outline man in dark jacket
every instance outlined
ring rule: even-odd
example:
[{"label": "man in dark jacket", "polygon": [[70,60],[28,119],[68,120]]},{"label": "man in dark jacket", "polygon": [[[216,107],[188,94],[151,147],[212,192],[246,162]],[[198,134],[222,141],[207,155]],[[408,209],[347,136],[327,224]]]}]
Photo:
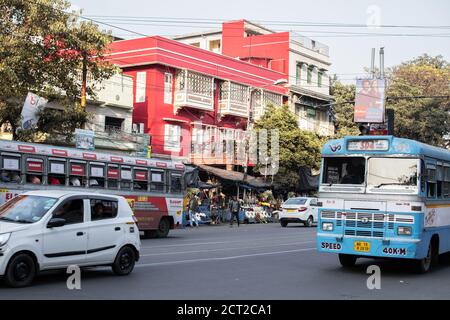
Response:
[{"label": "man in dark jacket", "polygon": [[240,204],[236,196],[233,196],[232,200],[229,203],[229,209],[231,213],[230,226],[231,227],[233,226],[233,222],[235,216],[236,217],[238,228],[240,223],[239,220]]}]

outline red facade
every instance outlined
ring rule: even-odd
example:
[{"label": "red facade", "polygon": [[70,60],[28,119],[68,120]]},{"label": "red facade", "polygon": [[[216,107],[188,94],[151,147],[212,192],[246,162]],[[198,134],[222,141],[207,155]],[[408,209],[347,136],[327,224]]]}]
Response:
[{"label": "red facade", "polygon": [[[244,46],[235,46],[223,41],[224,56],[175,41],[156,36],[114,42],[111,46],[110,61],[121,67],[124,73],[134,78],[134,100],[133,123],[144,123],[144,130],[151,135],[152,155],[184,157],[188,162],[218,164],[239,164],[217,150],[226,150],[225,134],[228,140],[239,140],[241,131],[246,130],[250,97],[256,91],[283,96],[287,94],[287,89],[272,84],[277,80],[287,79],[287,57],[281,58],[282,54],[288,55],[288,34],[275,34],[281,39],[278,50],[268,50],[263,44],[250,52],[244,52],[245,44],[249,41],[261,41],[258,36],[243,40]],[[200,137],[196,128],[207,128],[209,140]],[[270,53],[275,57],[270,63],[273,70],[268,69],[268,61],[264,56]],[[238,29],[224,29],[223,39]],[[207,149],[213,155],[206,157],[197,155]],[[193,149],[194,142],[198,144],[202,150]],[[248,62],[233,58],[225,55],[240,57]]]}]

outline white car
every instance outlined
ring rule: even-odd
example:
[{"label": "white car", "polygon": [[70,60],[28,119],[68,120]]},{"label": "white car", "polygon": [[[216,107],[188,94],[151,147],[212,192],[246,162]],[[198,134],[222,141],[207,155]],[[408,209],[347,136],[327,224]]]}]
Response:
[{"label": "white car", "polygon": [[64,269],[72,265],[76,265],[80,267],[91,266],[111,266],[114,273],[118,275],[127,275],[133,270],[135,263],[139,259],[140,245],[139,231],[132,211],[126,199],[120,196],[107,195],[101,194],[52,190],[54,191],[36,191],[20,194],[0,207],[0,275],[9,286],[20,287],[30,285],[38,272],[53,269]]},{"label": "white car", "polygon": [[282,209],[279,213],[279,220],[282,227],[286,227],[290,223],[303,223],[305,226],[310,227],[317,222],[318,216],[317,198],[299,197],[293,197],[284,202],[282,206]]}]

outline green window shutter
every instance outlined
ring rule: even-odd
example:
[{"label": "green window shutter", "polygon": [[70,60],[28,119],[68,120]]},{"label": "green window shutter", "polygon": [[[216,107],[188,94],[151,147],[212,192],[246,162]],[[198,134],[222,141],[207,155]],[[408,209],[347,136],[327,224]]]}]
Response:
[{"label": "green window shutter", "polygon": [[312,69],[310,66],[307,71],[307,83],[310,84],[312,80]]},{"label": "green window shutter", "polygon": [[318,87],[321,87],[322,85],[322,72],[319,72],[318,75]]}]

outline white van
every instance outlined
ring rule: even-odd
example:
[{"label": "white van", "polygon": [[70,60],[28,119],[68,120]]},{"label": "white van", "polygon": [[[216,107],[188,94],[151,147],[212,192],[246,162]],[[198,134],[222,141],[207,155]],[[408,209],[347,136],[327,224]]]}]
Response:
[{"label": "white van", "polygon": [[36,191],[20,194],[0,207],[0,275],[9,286],[20,287],[30,285],[39,271],[54,269],[64,269],[71,265],[76,265],[80,267],[107,265],[111,266],[114,273],[118,275],[127,275],[133,270],[135,263],[139,259],[140,243],[139,232],[134,215],[126,199],[118,196],[79,192],[57,191]]}]

